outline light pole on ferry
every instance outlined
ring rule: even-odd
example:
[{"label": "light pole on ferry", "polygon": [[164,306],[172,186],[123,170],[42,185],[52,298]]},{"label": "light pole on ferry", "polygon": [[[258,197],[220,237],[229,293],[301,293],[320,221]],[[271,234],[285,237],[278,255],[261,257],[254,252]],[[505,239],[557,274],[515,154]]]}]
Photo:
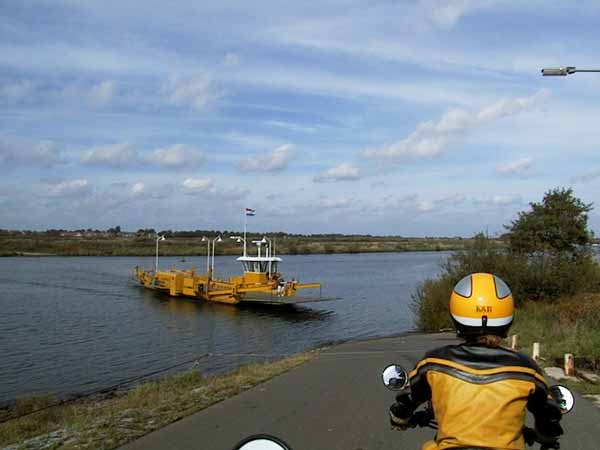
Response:
[{"label": "light pole on ferry", "polygon": [[[266,257],[270,258],[270,257],[274,256],[272,254],[272,243],[270,239],[268,239],[264,236],[263,235],[262,242],[263,244],[267,244],[268,242],[268,246],[266,248]],[[272,262],[270,259],[268,262],[268,274],[270,278],[272,271]]]},{"label": "light pole on ferry", "polygon": [[237,243],[241,243],[243,242],[245,247],[246,242],[244,238],[240,236],[231,236],[230,239],[232,239],[236,240]]},{"label": "light pole on ferry", "polygon": [[165,240],[165,239],[164,235],[157,235],[156,240],[156,247],[155,266],[155,277],[158,272],[158,264],[159,252],[158,254],[159,241],[161,241]]},{"label": "light pole on ferry", "polygon": [[262,240],[251,241],[257,246],[258,250],[258,254],[257,254],[260,259],[261,255],[261,247],[263,243],[266,243],[266,241]]},{"label": "light pole on ferry", "polygon": [[221,236],[218,236],[218,237],[212,240],[212,257],[211,274],[211,278],[214,274],[214,264],[215,250],[215,246],[216,242],[222,242],[222,240]]},{"label": "light pole on ferry", "polygon": [[272,253],[272,244],[271,240],[263,236],[262,241],[263,244],[268,244],[266,251],[266,256],[269,257],[273,256]]},{"label": "light pole on ferry", "polygon": [[543,76],[565,76],[579,72],[600,72],[600,69],[579,69],[573,66],[566,66],[568,67],[548,68],[541,68],[541,72]]},{"label": "light pole on ferry", "polygon": [[210,270],[210,240],[204,236],[203,236],[201,240],[201,242],[207,242],[207,274]]}]

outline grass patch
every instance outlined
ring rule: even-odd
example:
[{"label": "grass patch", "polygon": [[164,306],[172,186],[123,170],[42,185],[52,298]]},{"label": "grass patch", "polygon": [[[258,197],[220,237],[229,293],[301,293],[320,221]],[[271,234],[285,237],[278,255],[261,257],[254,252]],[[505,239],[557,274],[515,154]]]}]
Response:
[{"label": "grass patch", "polygon": [[548,363],[554,365],[558,362],[562,361],[565,353],[573,353],[576,359],[576,365],[583,369],[600,371],[600,330],[597,325],[600,321],[600,294],[580,294],[571,297],[565,298],[554,304],[548,304],[528,302],[517,310],[515,316],[515,322],[511,330],[511,334],[518,334],[520,343],[525,350],[531,350],[533,342],[540,342],[542,355]]},{"label": "grass patch", "polygon": [[[524,353],[531,354],[533,342],[539,342],[541,347],[542,366],[555,366],[562,367],[565,353],[570,353],[574,355],[576,368],[600,373],[600,330],[597,325],[600,321],[600,294],[579,294],[570,297],[566,297],[554,304],[547,304],[536,302],[528,302],[516,311],[515,322],[509,333],[519,335],[519,343]],[[600,385],[581,381],[583,382],[564,383],[582,394],[600,394]]]},{"label": "grass patch", "polygon": [[[250,388],[275,376],[283,373],[313,358],[318,353],[314,351],[299,354],[271,363],[248,365],[223,375],[205,378],[197,370],[144,383],[110,398],[86,400],[57,406],[0,425],[0,447],[14,449],[39,448],[72,450],[81,448],[112,449]],[[54,401],[49,397],[19,399],[10,413],[13,417],[47,405]]]}]

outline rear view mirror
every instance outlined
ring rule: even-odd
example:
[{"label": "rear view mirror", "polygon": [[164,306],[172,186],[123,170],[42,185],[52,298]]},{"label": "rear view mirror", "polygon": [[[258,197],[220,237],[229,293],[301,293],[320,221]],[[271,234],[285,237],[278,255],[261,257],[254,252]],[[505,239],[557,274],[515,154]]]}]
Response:
[{"label": "rear view mirror", "polygon": [[555,400],[558,404],[560,408],[562,413],[565,414],[569,412],[573,409],[574,405],[574,397],[571,391],[567,387],[560,385],[555,385],[550,388],[550,393]]},{"label": "rear view mirror", "polygon": [[233,450],[291,450],[291,448],[284,442],[280,439],[273,436],[267,435],[253,435],[243,440],[235,446]]},{"label": "rear view mirror", "polygon": [[390,390],[401,390],[405,388],[408,384],[408,375],[406,371],[402,366],[393,364],[388,366],[383,370],[382,377],[383,384]]}]

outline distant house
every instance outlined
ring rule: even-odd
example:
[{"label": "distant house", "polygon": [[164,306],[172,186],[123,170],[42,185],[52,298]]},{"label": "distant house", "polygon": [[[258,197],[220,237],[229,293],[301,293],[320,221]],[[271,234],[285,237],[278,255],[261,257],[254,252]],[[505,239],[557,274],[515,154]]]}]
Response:
[{"label": "distant house", "polygon": [[61,232],[60,235],[62,237],[81,237],[83,236],[81,232],[73,231],[64,231],[66,232]]}]

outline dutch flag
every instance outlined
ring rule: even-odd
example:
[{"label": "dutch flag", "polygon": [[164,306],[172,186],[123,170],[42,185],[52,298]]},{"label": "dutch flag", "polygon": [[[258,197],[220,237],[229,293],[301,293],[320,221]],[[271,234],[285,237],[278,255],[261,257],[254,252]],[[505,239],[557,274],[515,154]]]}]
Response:
[{"label": "dutch flag", "polygon": [[254,209],[246,208],[245,207],[245,212],[246,216],[253,216],[255,215],[255,211]]}]

